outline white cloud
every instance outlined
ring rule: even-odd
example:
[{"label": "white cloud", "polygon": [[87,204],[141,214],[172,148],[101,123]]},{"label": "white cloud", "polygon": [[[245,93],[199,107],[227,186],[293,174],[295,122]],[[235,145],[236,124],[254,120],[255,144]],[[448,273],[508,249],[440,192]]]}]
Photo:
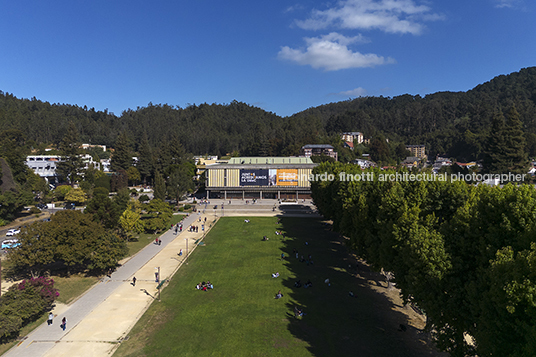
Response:
[{"label": "white cloud", "polygon": [[284,10],[284,13],[292,12],[305,9],[304,8],[304,6],[300,4],[296,4],[288,7]]},{"label": "white cloud", "polygon": [[[431,12],[430,6],[422,5],[418,5],[412,0],[341,0],[333,7],[326,10],[314,10],[309,18],[305,20],[297,20],[296,25],[304,29],[317,30],[326,28],[330,26],[335,26],[344,29],[363,29],[368,30],[377,29],[389,33],[410,33],[416,35],[421,33],[425,26],[420,22],[427,21],[436,21],[444,18],[442,15]],[[514,0],[500,0],[503,1],[516,1]]]},{"label": "white cloud", "polygon": [[375,54],[364,54],[357,52],[352,52],[346,45],[358,42],[363,42],[367,41],[363,36],[347,37],[337,33],[333,32],[319,37],[305,39],[307,45],[306,49],[293,49],[287,46],[282,47],[278,54],[278,58],[295,62],[301,65],[309,65],[316,69],[322,68],[327,71],[333,71],[342,69],[353,68],[372,67],[385,64],[395,63],[395,59],[382,57]]},{"label": "white cloud", "polygon": [[493,0],[496,8],[515,8],[522,4],[520,0]]},{"label": "white cloud", "polygon": [[359,88],[351,89],[353,90],[343,91],[336,94],[342,96],[355,97],[359,97],[364,96],[367,94],[367,90],[361,87],[357,87]]}]

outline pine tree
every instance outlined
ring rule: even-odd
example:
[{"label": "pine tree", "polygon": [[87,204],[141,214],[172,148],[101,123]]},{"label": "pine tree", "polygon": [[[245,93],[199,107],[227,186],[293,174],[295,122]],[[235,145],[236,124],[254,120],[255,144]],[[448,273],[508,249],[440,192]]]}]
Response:
[{"label": "pine tree", "polygon": [[81,152],[78,132],[73,122],[71,121],[64,137],[59,146],[59,149],[61,153],[61,161],[57,164],[56,173],[62,178],[68,181],[72,185],[79,180],[84,168],[84,163],[82,157],[80,156]]},{"label": "pine tree", "polygon": [[485,173],[500,174],[512,173],[517,174],[523,174],[527,173],[528,163],[525,148],[525,140],[523,132],[523,125],[519,118],[519,114],[513,105],[507,114],[506,123],[502,111],[499,111],[493,118],[491,131],[488,137],[484,159],[484,169]]},{"label": "pine tree", "polygon": [[506,146],[505,157],[509,171],[516,174],[526,174],[528,171],[528,162],[525,147],[526,143],[523,130],[523,125],[519,118],[519,114],[513,105],[506,116],[506,123],[504,133]]},{"label": "pine tree", "polygon": [[155,199],[159,199],[163,201],[165,199],[166,195],[166,187],[164,179],[162,175],[158,170],[155,175],[154,196]]},{"label": "pine tree", "polygon": [[504,135],[504,114],[500,111],[494,115],[491,125],[491,130],[488,136],[485,151],[483,164],[485,173],[491,173],[498,174],[507,172],[508,168],[506,162],[505,163],[503,154],[506,145]]},{"label": "pine tree", "polygon": [[125,132],[122,132],[118,137],[116,141],[115,150],[111,159],[111,168],[113,171],[124,170],[128,170],[128,168],[132,166],[132,157],[130,148],[130,144],[127,136]]},{"label": "pine tree", "polygon": [[139,154],[137,168],[140,173],[145,185],[148,179],[150,178],[153,171],[153,157],[152,150],[149,144],[146,133],[144,131],[139,150]]}]

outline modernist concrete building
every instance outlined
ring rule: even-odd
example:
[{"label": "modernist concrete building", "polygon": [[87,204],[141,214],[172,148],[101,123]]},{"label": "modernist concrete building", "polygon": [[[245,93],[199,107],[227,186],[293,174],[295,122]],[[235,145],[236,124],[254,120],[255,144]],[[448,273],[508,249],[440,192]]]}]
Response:
[{"label": "modernist concrete building", "polygon": [[300,157],[239,157],[230,159],[228,163],[218,163],[206,166],[206,182],[207,198],[242,199],[262,199],[266,198],[277,199],[295,199],[310,198],[310,184],[309,179],[313,169],[316,165],[310,158]]}]

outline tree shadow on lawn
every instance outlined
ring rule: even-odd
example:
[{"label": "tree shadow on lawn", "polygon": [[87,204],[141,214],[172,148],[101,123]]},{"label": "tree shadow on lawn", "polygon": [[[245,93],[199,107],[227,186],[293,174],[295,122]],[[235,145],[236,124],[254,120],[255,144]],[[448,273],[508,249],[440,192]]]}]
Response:
[{"label": "tree shadow on lawn", "polygon": [[[407,315],[394,309],[401,308],[381,291],[388,289],[383,277],[379,273],[371,271],[368,266],[357,260],[343,243],[344,238],[331,231],[331,225],[327,225],[319,219],[281,218],[279,227],[286,237],[283,241],[286,265],[295,278],[283,280],[283,284],[291,293],[284,297],[288,308],[289,330],[295,337],[309,344],[309,352],[316,356],[409,356],[439,356],[444,354],[437,352],[431,342],[425,342],[427,335],[412,325]],[[295,317],[295,308],[301,309],[305,314],[301,317]],[[310,280],[313,286],[305,288],[304,284]],[[301,288],[294,285],[298,279],[301,283]],[[314,263],[306,262],[310,254]],[[298,250],[298,260],[295,255],[294,249]]]}]

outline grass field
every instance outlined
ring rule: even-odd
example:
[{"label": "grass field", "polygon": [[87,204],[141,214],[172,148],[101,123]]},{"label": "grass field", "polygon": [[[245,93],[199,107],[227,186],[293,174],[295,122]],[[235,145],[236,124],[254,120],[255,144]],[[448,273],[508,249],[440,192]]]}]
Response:
[{"label": "grass field", "polygon": [[[162,294],[162,302],[153,304],[129,334],[129,339],[120,346],[113,356],[432,356],[432,353],[406,334],[397,330],[400,323],[407,323],[405,315],[392,310],[393,304],[382,295],[367,287],[367,283],[356,277],[356,263],[336,236],[321,221],[308,218],[283,218],[279,225],[275,217],[250,217],[250,223],[245,223],[243,217],[226,217],[221,219],[205,238],[205,245],[199,247],[192,253],[188,265],[182,266]],[[206,292],[195,290],[195,284],[208,280],[214,284],[214,289]],[[311,253],[314,263],[309,265],[292,256],[293,248],[306,258]],[[309,288],[296,288],[294,284],[299,278],[303,285],[309,278],[314,285]],[[293,312],[295,305],[307,314],[301,318],[295,318]],[[282,299],[273,299],[279,289],[284,295]],[[286,238],[275,234],[276,230],[284,231]],[[279,271],[281,277],[273,279],[271,274]],[[356,294],[356,299],[349,296],[350,290]],[[261,240],[264,235],[269,237],[268,241]],[[323,282],[329,278],[330,285]]]}]

